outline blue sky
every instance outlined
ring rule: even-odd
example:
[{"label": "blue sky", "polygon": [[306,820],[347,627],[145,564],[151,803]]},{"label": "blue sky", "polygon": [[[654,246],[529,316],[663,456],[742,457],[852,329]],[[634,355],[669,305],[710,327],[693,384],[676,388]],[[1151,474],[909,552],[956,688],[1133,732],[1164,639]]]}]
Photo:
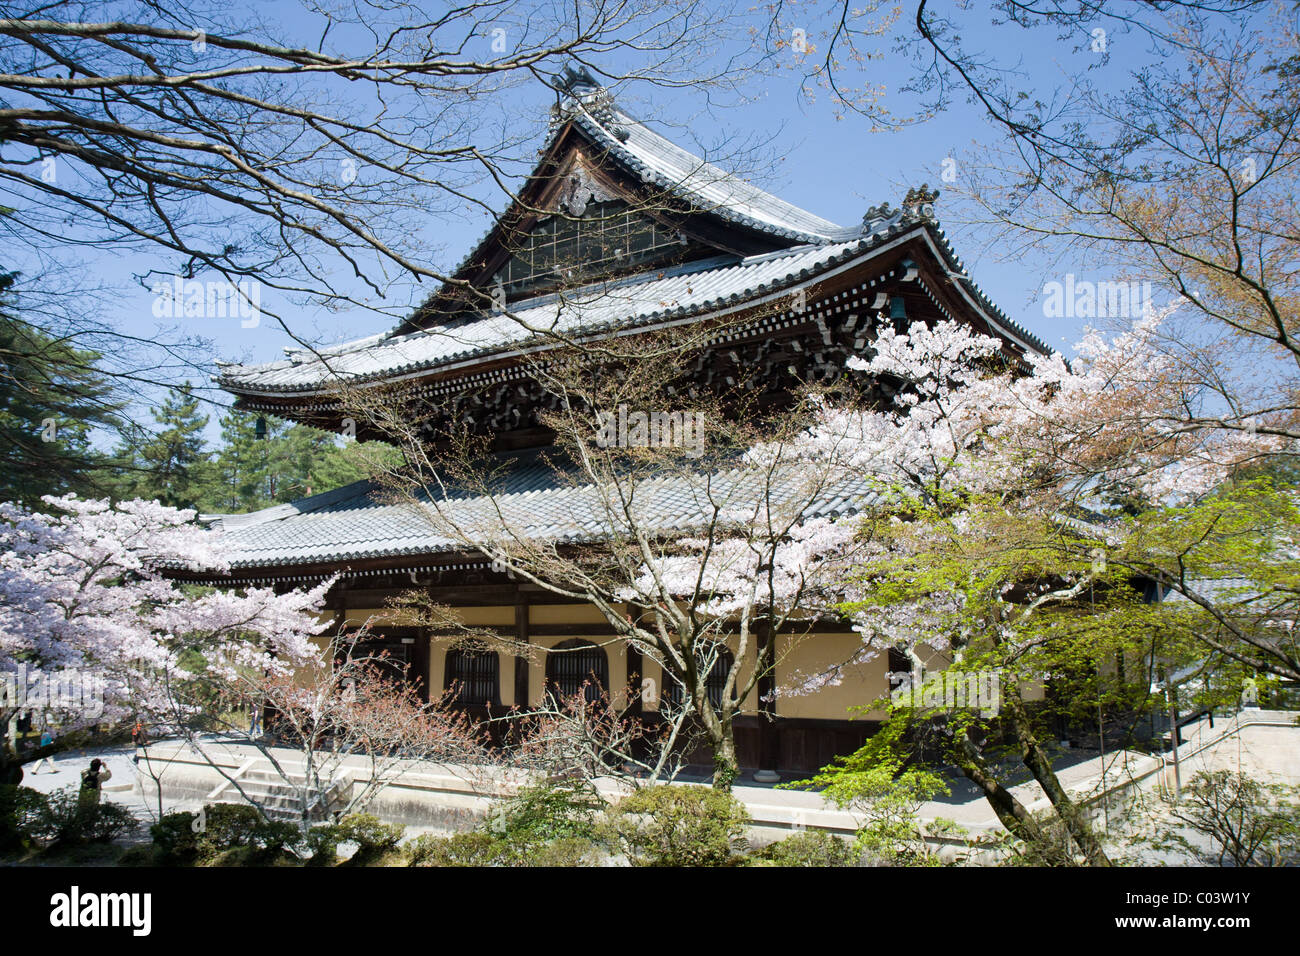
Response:
[{"label": "blue sky", "polygon": [[[1077,339],[1084,321],[1044,316],[1043,285],[1067,269],[1047,255],[1022,254],[1009,263],[981,250],[987,236],[954,225],[960,213],[942,179],[945,159],[954,159],[958,176],[970,147],[996,139],[996,132],[976,108],[960,100],[938,118],[899,131],[872,132],[865,121],[851,113],[840,119],[826,95],[811,103],[798,94],[799,70],[779,69],[747,87],[750,102],[710,108],[698,92],[632,85],[619,98],[638,118],[668,120],[660,130],[686,147],[711,146],[723,157],[734,142],[760,142],[774,160],[754,181],[790,201],[845,226],[857,224],[868,207],[887,200],[897,206],[907,188],[925,182],[944,190],[936,211],[977,282],[1013,318],[1055,347],[1065,349]],[[158,335],[152,296],[131,277],[155,267],[166,273],[175,269],[155,254],[93,251],[75,265],[119,291],[104,299],[106,318],[127,333],[148,338]],[[963,39],[972,47],[994,48],[1007,66],[1020,62],[1029,73],[1066,83],[1086,66],[1101,67],[1096,59],[1053,40],[1054,32],[993,28],[972,13]],[[278,359],[293,341],[270,320],[248,329],[233,319],[205,323],[193,331],[211,339],[214,359],[258,362]],[[344,341],[388,329],[392,321],[360,310],[333,312],[308,304],[289,304],[265,297],[284,313],[297,333],[321,343]],[[484,215],[465,218],[430,217],[429,228],[440,244],[436,265],[445,269],[455,264],[489,225]],[[883,55],[859,77],[888,89],[887,103],[902,113],[915,104],[896,92],[909,70],[882,44]],[[546,132],[547,105],[554,95],[539,87],[522,92],[516,122],[539,143]],[[1111,63],[1101,68],[1118,77],[1142,58],[1134,37],[1111,36]],[[403,282],[389,302],[394,306],[423,298],[430,288]],[[1007,38],[1022,40],[1022,48],[1007,49]],[[818,25],[810,24],[808,35],[818,43]],[[504,199],[485,191],[498,210]],[[686,122],[698,143],[679,126]],[[301,41],[313,42],[305,28]]]}]

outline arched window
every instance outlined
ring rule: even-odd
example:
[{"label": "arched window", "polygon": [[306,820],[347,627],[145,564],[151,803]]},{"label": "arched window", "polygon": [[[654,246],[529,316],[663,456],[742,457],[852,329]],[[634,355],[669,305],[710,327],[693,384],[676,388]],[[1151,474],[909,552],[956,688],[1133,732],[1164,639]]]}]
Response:
[{"label": "arched window", "polygon": [[445,687],[449,689],[455,688],[455,702],[462,705],[483,706],[494,704],[498,698],[498,656],[496,652],[475,643],[462,643],[447,651],[445,669]]},{"label": "arched window", "polygon": [[[726,679],[735,661],[734,655],[727,647],[717,648],[716,656],[705,680],[706,691],[711,705],[715,710],[721,708]],[[679,683],[666,673],[663,682],[662,699],[672,708],[680,707],[684,697],[683,689]]]},{"label": "arched window", "polygon": [[569,640],[556,645],[547,656],[546,673],[548,690],[563,699],[574,697],[585,685],[585,698],[590,702],[597,700],[608,687],[608,663],[605,651],[591,642],[579,640]]}]

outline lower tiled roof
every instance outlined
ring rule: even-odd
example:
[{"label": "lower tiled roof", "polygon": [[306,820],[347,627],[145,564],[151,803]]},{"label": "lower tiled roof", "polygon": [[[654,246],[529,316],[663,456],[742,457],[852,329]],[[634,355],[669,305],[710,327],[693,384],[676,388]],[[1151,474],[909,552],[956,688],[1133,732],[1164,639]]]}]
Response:
[{"label": "lower tiled roof", "polygon": [[[425,508],[407,502],[396,503],[373,483],[365,481],[243,516],[210,515],[203,518],[223,533],[223,548],[233,570],[292,566],[323,563],[344,566],[354,561],[465,551],[462,543],[436,527]],[[439,500],[461,526],[495,527],[491,507],[500,507],[505,526],[524,537],[559,542],[604,541],[612,522],[601,515],[596,487],[575,484],[550,462],[535,457],[515,460],[492,486],[492,497],[454,492]],[[662,534],[685,533],[698,527],[711,510],[710,497],[740,508],[756,500],[760,480],[749,470],[714,473],[705,492],[703,475],[696,479],[679,473],[637,482],[638,527]],[[819,498],[806,512],[807,517],[841,515],[856,510],[866,493],[865,486],[855,484]]]}]

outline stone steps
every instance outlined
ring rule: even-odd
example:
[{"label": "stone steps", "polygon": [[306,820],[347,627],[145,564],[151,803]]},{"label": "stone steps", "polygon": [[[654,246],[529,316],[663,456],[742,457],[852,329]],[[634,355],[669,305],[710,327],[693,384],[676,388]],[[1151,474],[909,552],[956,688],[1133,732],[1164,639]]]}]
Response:
[{"label": "stone steps", "polygon": [[[251,767],[237,777],[238,789],[232,784],[226,786],[218,798],[219,802],[239,804],[250,802],[258,806],[270,820],[297,822],[301,816],[302,791],[306,786],[306,774],[285,768],[283,773],[269,767]],[[308,800],[314,804],[309,817],[319,820],[328,819],[330,806],[335,800],[323,800],[320,787],[310,789]]]}]

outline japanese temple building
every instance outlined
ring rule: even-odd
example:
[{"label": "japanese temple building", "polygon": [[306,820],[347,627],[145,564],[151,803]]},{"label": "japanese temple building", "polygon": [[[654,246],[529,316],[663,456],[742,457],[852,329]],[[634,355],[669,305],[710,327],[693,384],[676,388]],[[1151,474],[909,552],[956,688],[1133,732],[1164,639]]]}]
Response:
[{"label": "japanese temple building", "polygon": [[[562,523],[573,488],[557,485],[528,453],[549,440],[537,420],[537,397],[519,366],[520,350],[530,341],[522,326],[464,292],[463,284],[489,294],[524,321],[586,335],[754,314],[711,350],[702,374],[725,378],[733,364],[760,370],[775,384],[832,376],[869,343],[875,322],[955,319],[1001,339],[1009,356],[1048,348],[992,304],[967,274],[934,217],[935,192],[911,189],[898,209],[887,203],[868,209],[859,225],[843,227],[785,202],[674,144],[628,114],[585,74],[569,74],[539,162],[517,198],[456,270],[455,277],[391,332],[316,352],[301,350],[266,365],[221,365],[218,381],[245,410],[345,431],[335,386],[400,383],[420,398],[431,419],[472,416],[515,461],[509,480],[535,534]],[[386,609],[386,600],[416,584],[459,611],[467,624],[492,626],[541,648],[589,646],[578,670],[600,677],[612,691],[660,677],[656,663],[620,642],[596,608],[570,604],[494,571],[481,554],[463,552],[400,506],[385,502],[369,482],[360,482],[250,514],[208,517],[223,533],[232,568],[222,584],[297,587],[340,573],[328,602],[339,623],[357,624],[379,614],[386,648],[428,692],[459,682],[466,705],[496,713],[540,702],[547,683],[576,680],[562,655],[534,655],[532,660],[501,653],[488,662],[436,640]],[[883,656],[850,668],[837,685],[806,696],[770,698],[785,667],[805,672],[847,660],[861,639],[844,622],[826,621],[760,683],[760,693],[736,727],[742,768],[805,773],[857,748],[876,725],[849,712],[886,694],[892,660]],[[357,439],[383,438],[369,422],[354,423]],[[627,705],[652,720],[655,704],[634,700]]]}]

